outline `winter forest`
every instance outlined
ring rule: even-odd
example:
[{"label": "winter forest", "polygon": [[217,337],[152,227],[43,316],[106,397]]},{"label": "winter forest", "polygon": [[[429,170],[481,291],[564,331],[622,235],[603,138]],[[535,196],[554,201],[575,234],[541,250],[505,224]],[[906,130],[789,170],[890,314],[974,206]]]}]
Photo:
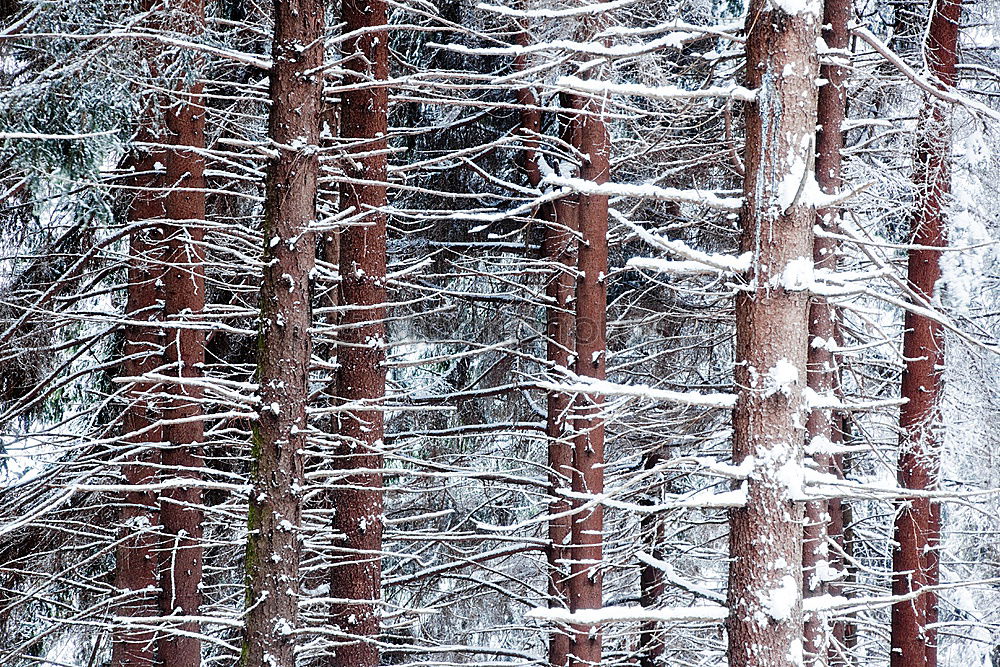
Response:
[{"label": "winter forest", "polygon": [[989,148],[1000,139],[1000,3],[977,0],[0,0],[0,665],[12,667],[376,667],[382,665],[593,667],[997,667],[1000,663],[1000,155]]}]

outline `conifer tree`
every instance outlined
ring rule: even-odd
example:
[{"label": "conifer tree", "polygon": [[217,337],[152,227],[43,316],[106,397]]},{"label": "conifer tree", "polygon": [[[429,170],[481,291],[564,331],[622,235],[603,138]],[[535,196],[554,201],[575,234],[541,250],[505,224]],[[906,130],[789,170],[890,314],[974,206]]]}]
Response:
[{"label": "conifer tree", "polygon": [[322,0],[276,0],[274,7],[275,24],[272,49],[268,135],[276,152],[268,163],[264,224],[264,278],[261,286],[257,370],[260,400],[259,418],[254,433],[248,543],[246,556],[248,609],[242,663],[246,667],[295,667],[302,542],[302,498],[305,487],[304,463],[308,432],[309,372],[312,350],[311,274],[315,265],[315,240],[312,228],[316,223],[320,133],[322,106],[325,14]]}]

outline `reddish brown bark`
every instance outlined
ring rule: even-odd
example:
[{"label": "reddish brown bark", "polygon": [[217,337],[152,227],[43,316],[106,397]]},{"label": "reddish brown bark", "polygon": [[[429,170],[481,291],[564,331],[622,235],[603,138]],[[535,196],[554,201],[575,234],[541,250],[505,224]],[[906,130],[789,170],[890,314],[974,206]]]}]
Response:
[{"label": "reddish brown bark", "polygon": [[[576,213],[580,236],[577,261],[575,340],[576,344],[575,371],[578,375],[603,380],[606,373],[606,332],[607,310],[606,276],[608,269],[608,197],[595,195],[579,195]],[[569,607],[571,611],[602,608],[603,603],[603,578],[601,568],[603,549],[603,506],[597,505],[573,516],[570,549]],[[573,415],[574,441],[572,486],[574,491],[587,494],[602,494],[604,487],[604,418],[600,415],[604,397],[593,394],[578,396]],[[571,106],[578,111],[573,120],[575,145],[585,157],[580,168],[580,178],[600,184],[609,180],[610,139],[603,115],[603,107],[598,99],[573,96]],[[602,650],[601,629],[588,626],[573,626],[570,666],[600,665]]]},{"label": "reddish brown bark", "polygon": [[[130,256],[127,283],[126,317],[131,321],[125,328],[123,376],[135,378],[157,369],[162,363],[162,301],[161,284],[162,222],[152,222],[130,234]],[[133,596],[117,608],[116,615],[137,618],[158,616],[157,529],[160,519],[156,493],[149,491],[137,490],[124,493],[121,517],[124,540],[116,551],[115,587],[123,592],[134,591]],[[155,481],[160,460],[159,445],[162,435],[157,406],[149,402],[147,394],[152,388],[152,382],[135,382],[129,388],[127,405],[122,420],[123,440],[130,448],[134,448],[122,470],[125,484],[144,485]],[[162,175],[157,174],[156,164],[164,159],[161,151],[143,150],[130,165],[137,175],[129,185],[138,188],[128,210],[128,222],[161,221],[165,215]],[[113,629],[111,666],[116,667],[151,667],[157,663],[155,633],[153,629],[130,626],[127,622],[120,622]],[[156,138],[145,128],[139,133],[138,142],[149,142]]]},{"label": "reddish brown bark", "polygon": [[[552,273],[546,286],[548,305],[546,311],[547,361],[555,367],[570,368],[575,351],[575,320],[574,305],[577,257],[577,196],[570,195],[540,209],[538,215],[544,225],[543,256],[550,264]],[[548,446],[547,457],[551,498],[550,511],[554,516],[548,524],[549,607],[565,608],[569,601],[568,544],[571,540],[572,520],[567,514],[571,508],[569,500],[558,492],[571,486],[573,475],[572,429],[568,423],[571,405],[570,395],[562,392],[548,392],[546,432]],[[549,664],[555,667],[566,667],[570,652],[570,636],[561,628],[554,628],[548,646]],[[537,186],[542,180],[532,147],[526,146],[524,161],[529,183]],[[575,125],[570,114],[562,113],[560,117],[563,140],[572,143]],[[540,116],[527,109],[522,116],[522,127],[540,127]],[[534,103],[534,95],[522,94],[521,104]]]},{"label": "reddish brown bark", "polygon": [[[517,88],[515,95],[519,108],[520,131],[523,136],[523,147],[521,155],[521,166],[528,182],[533,187],[538,187],[542,178],[537,157],[538,138],[541,128],[542,115],[535,92],[531,87]],[[519,24],[520,29],[516,35],[516,43],[521,47],[530,45],[530,35],[524,24]],[[527,57],[522,54],[515,57],[514,66],[515,70],[524,70],[527,66]]]},{"label": "reddish brown bark", "polygon": [[[165,115],[171,147],[165,155],[167,194],[165,236],[164,308],[167,324],[164,356],[169,374],[186,379],[200,379],[204,360],[204,331],[195,324],[201,318],[205,303],[204,249],[201,243],[204,235],[205,201],[204,158],[200,151],[205,145],[205,117],[201,98],[202,84],[198,81],[190,87],[175,91]],[[198,616],[201,601],[202,559],[202,494],[200,488],[180,486],[165,491],[160,495],[161,518],[165,535],[160,554],[161,610],[164,616]],[[199,480],[203,463],[201,452],[204,436],[200,388],[176,382],[168,387],[171,396],[164,404],[164,438],[168,444],[162,454],[162,464],[170,477]],[[186,620],[167,626],[159,641],[160,658],[166,667],[188,667],[201,663],[200,625],[195,621]],[[204,0],[185,0],[179,4],[182,31],[197,34],[204,22]]]},{"label": "reddish brown bark", "polygon": [[388,96],[384,83],[388,77],[388,34],[378,28],[387,25],[385,0],[343,0],[342,15],[345,33],[355,33],[344,42],[345,86],[368,84],[341,92],[341,138],[348,152],[365,155],[343,160],[344,180],[340,193],[340,209],[354,211],[340,234],[341,303],[345,306],[339,326],[337,388],[342,402],[355,406],[340,415],[337,461],[344,474],[335,493],[334,530],[338,535],[331,572],[331,597],[339,600],[332,609],[333,622],[344,635],[332,664],[373,667],[379,664],[379,651],[376,640],[380,630],[382,519],[382,461],[383,415],[380,405],[385,392],[384,346],[386,306],[386,189],[387,167],[386,144]]},{"label": "reddish brown bark", "polygon": [[[554,219],[546,226],[543,253],[547,260],[553,263],[553,272],[546,289],[549,305],[547,309],[547,360],[555,366],[568,368],[575,348],[574,335],[575,323],[573,309],[576,257],[576,203],[567,198],[556,203],[554,207]],[[553,500],[549,511],[556,517],[550,520],[548,528],[549,547],[547,552],[549,565],[549,606],[562,607],[568,603],[568,573],[565,566],[568,556],[566,546],[570,539],[572,520],[566,513],[570,508],[570,502],[558,492],[568,487],[573,475],[573,449],[570,442],[571,434],[567,424],[571,399],[563,392],[548,392],[546,434],[548,442],[548,458],[550,490]],[[557,628],[549,640],[549,661],[552,666],[566,666],[570,648],[570,637]]]},{"label": "reddish brown bark", "polygon": [[247,667],[294,667],[300,576],[302,500],[309,392],[309,368],[312,351],[310,328],[312,318],[310,280],[315,263],[315,239],[310,228],[318,216],[316,207],[323,78],[316,73],[324,63],[324,5],[322,0],[276,0],[271,72],[268,135],[279,153],[268,164],[264,227],[265,267],[261,291],[257,365],[262,409],[255,429],[247,556],[247,623],[241,664]]},{"label": "reddish brown bark", "polygon": [[746,22],[748,87],[758,89],[757,99],[747,107],[744,197],[741,250],[753,254],[747,285],[736,298],[736,407],[734,411],[733,462],[740,463],[753,456],[753,471],[746,481],[747,503],[730,514],[730,569],[728,599],[728,655],[730,667],[780,667],[801,660],[803,622],[800,595],[802,580],[802,505],[796,502],[805,434],[801,424],[808,341],[808,297],[792,268],[793,263],[812,265],[814,211],[798,198],[799,186],[808,175],[816,123],[818,61],[816,51],[820,20],[818,2],[803,3],[799,13],[789,15],[768,0],[751,1]]},{"label": "reddish brown bark", "polygon": [[[944,343],[941,325],[925,316],[906,312],[903,348],[905,364],[900,395],[908,401],[900,409],[901,434],[898,481],[903,488],[924,490],[936,487],[939,468],[939,402],[942,390],[940,369],[944,361]],[[949,157],[951,141],[950,112],[930,97],[919,121],[919,139],[914,178],[917,194],[911,228],[911,242],[925,248],[909,250],[907,275],[910,288],[926,301],[932,300],[940,274],[940,250],[931,249],[946,246],[946,210],[950,189]],[[939,509],[924,497],[903,502],[898,511],[895,526],[896,547],[893,553],[893,594],[901,596],[939,582],[937,550],[939,531]],[[937,618],[935,594],[927,592],[914,599],[898,603],[892,608],[891,657],[892,667],[929,667],[937,663],[936,633],[926,627]],[[926,56],[929,69],[942,87],[955,86],[961,0],[938,0],[933,6],[927,38]]]},{"label": "reddish brown bark", "polygon": [[[817,117],[818,123],[815,172],[817,181],[824,193],[833,194],[840,190],[843,180],[841,176],[842,125],[846,115],[846,82],[848,74],[845,55],[837,55],[837,60],[821,65],[821,77],[828,82],[819,89]],[[806,504],[803,543],[803,591],[805,596],[823,595],[831,590],[823,576],[836,560],[828,547],[828,539],[836,539],[842,530],[841,504],[838,498],[827,501],[813,501]],[[824,296],[815,295],[809,309],[808,387],[820,395],[839,395],[839,376],[836,357],[830,349],[839,337],[839,311]],[[840,440],[838,417],[830,410],[812,409],[807,419],[807,437],[818,472],[828,473],[836,468],[830,445]],[[848,23],[851,11],[851,0],[826,0],[824,4],[823,39],[830,49],[846,51],[849,45]],[[817,616],[806,616],[803,640],[806,665],[827,665],[833,650],[823,619]],[[836,270],[837,241],[820,235],[813,243],[813,261],[817,269]],[[840,212],[834,208],[816,211],[819,224],[827,229],[837,229]]]}]

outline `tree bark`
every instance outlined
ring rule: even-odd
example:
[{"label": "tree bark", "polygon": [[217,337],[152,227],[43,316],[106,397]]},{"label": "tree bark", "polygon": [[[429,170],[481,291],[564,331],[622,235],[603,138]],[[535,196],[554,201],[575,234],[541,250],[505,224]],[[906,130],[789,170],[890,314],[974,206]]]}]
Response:
[{"label": "tree bark", "polygon": [[[834,194],[840,190],[843,180],[841,175],[842,125],[846,115],[846,94],[847,68],[835,61],[821,65],[821,77],[828,81],[818,92],[816,178],[823,193]],[[818,395],[835,395],[841,393],[837,360],[831,348],[839,338],[839,310],[824,297],[816,294],[812,299],[809,312],[809,335],[807,385]],[[828,540],[837,538],[836,526],[841,524],[839,499],[806,503],[803,542],[804,596],[818,596],[829,592],[829,587],[823,575],[833,566]],[[817,472],[830,473],[835,467],[832,445],[841,440],[837,414],[830,410],[812,409],[807,419],[807,435]],[[829,49],[848,50],[850,36],[848,25],[851,12],[851,0],[825,0],[822,36]],[[806,617],[804,631],[804,656],[807,665],[821,666],[829,663],[833,647],[824,621],[818,614]],[[816,237],[813,246],[813,261],[817,269],[836,270],[838,242],[826,237]],[[817,210],[817,222],[829,231],[839,227],[839,209]],[[841,63],[847,56],[836,56]]]},{"label": "tree bark", "polygon": [[332,610],[332,622],[344,634],[332,664],[371,667],[379,665],[378,635],[380,631],[382,520],[382,448],[385,424],[380,404],[385,394],[386,240],[387,119],[388,33],[377,28],[387,26],[386,0],[342,0],[342,18],[347,38],[344,43],[345,88],[341,93],[341,138],[347,152],[343,165],[345,179],[340,190],[340,209],[354,211],[340,233],[341,302],[345,308],[339,325],[337,386],[342,402],[352,407],[340,414],[338,458],[343,476],[337,483],[333,527],[337,540],[331,572],[331,597],[337,599]]},{"label": "tree bark", "polygon": [[[579,195],[576,213],[580,235],[577,266],[575,335],[576,341],[575,371],[578,375],[603,380],[606,375],[606,332],[607,310],[606,278],[608,270],[608,197],[596,195]],[[601,569],[603,554],[603,507],[599,505],[573,516],[570,555],[569,601],[571,611],[602,608],[603,603],[603,578]],[[600,415],[604,397],[593,394],[577,396],[574,412],[573,490],[590,495],[602,493],[604,488],[604,418]],[[577,112],[573,118],[575,146],[585,156],[580,169],[580,178],[600,184],[608,182],[610,141],[600,100],[573,95],[571,105]],[[581,667],[601,664],[602,638],[599,628],[581,625],[572,628],[571,667]]]},{"label": "tree bark", "polygon": [[[926,491],[937,486],[940,460],[939,403],[943,387],[940,370],[944,362],[944,343],[942,325],[924,316],[907,311],[903,347],[905,362],[900,395],[908,400],[900,409],[901,440],[898,467],[899,486]],[[923,248],[909,250],[907,276],[910,289],[929,302],[941,273],[939,248],[946,245],[946,210],[950,193],[951,116],[948,108],[928,97],[917,128],[919,140],[914,178],[917,194],[911,226],[911,242]],[[893,595],[904,595],[939,582],[937,550],[940,526],[939,508],[927,498],[901,502],[895,524],[895,548],[893,554]],[[937,662],[936,632],[926,627],[937,619],[936,595],[926,592],[915,599],[895,604],[892,609],[891,660],[892,667],[933,667]],[[938,0],[933,6],[927,38],[926,57],[930,72],[944,89],[955,87],[961,0]]]},{"label": "tree bark", "polygon": [[[205,335],[198,325],[205,307],[204,247],[205,189],[204,167],[205,121],[201,82],[176,90],[165,115],[172,146],[165,155],[167,193],[166,198],[164,308],[168,327],[164,357],[170,373],[186,379],[200,379],[205,356]],[[160,497],[161,517],[165,535],[160,554],[161,610],[164,615],[198,616],[201,601],[202,559],[202,493],[198,487],[178,487],[164,491]],[[200,388],[177,382],[169,387],[170,397],[164,405],[164,435],[167,445],[161,456],[164,469],[178,478],[200,479],[203,462],[201,452],[204,436]],[[159,641],[160,658],[165,667],[190,667],[201,663],[200,623],[187,620],[172,625],[179,633],[166,628]],[[178,29],[190,35],[200,34],[204,24],[204,0],[183,0],[177,7]]]},{"label": "tree bark", "polygon": [[248,610],[242,660],[244,667],[294,667],[300,576],[299,569],[302,541],[302,498],[308,426],[306,410],[309,399],[309,367],[312,353],[310,277],[315,264],[315,241],[311,226],[316,221],[323,77],[318,72],[324,61],[324,5],[322,0],[276,0],[270,90],[269,136],[279,155],[269,160],[264,221],[264,277],[261,289],[257,369],[262,404],[255,432],[249,522],[249,538],[246,558]]},{"label": "tree bark", "polygon": [[795,498],[800,493],[804,435],[801,423],[808,340],[808,300],[800,269],[812,269],[814,212],[807,202],[799,201],[801,186],[810,175],[816,119],[818,65],[816,44],[819,34],[821,3],[817,0],[799,3],[791,15],[769,0],[751,1],[746,22],[748,87],[758,89],[756,100],[748,106],[741,250],[753,254],[747,284],[736,298],[736,370],[737,403],[734,412],[734,463],[753,457],[753,470],[746,482],[746,505],[731,512],[728,639],[730,667],[776,667],[801,662],[803,622],[800,592],[802,581],[802,507]]},{"label": "tree bark", "polygon": [[[659,667],[662,663],[662,657],[665,649],[663,632],[655,621],[642,624],[639,640],[638,663],[640,667]],[[650,609],[656,606],[665,592],[665,580],[663,570],[645,562],[640,572],[640,607]],[[646,513],[641,520],[641,535],[648,545],[648,552],[654,559],[662,559],[663,553],[662,544],[664,535],[662,518],[655,513]],[[657,450],[644,455],[643,469],[647,471],[653,469],[662,462],[663,458]],[[647,502],[651,505],[656,503],[657,496],[651,494]]]},{"label": "tree bark", "polygon": [[[570,510],[570,502],[558,490],[569,488],[573,475],[573,448],[571,444],[571,431],[567,423],[570,411],[571,399],[565,392],[548,392],[546,428],[550,492],[553,499],[549,511],[553,516],[548,525],[549,607],[564,607],[568,602],[568,573],[565,566],[568,556],[566,547],[572,533],[572,519],[565,514]],[[573,306],[577,244],[574,234],[577,228],[575,201],[561,200],[555,203],[553,218],[545,228],[544,255],[554,268],[546,289],[549,306],[547,310],[547,362],[568,369],[575,349],[575,324]],[[549,661],[552,666],[565,667],[570,649],[570,637],[556,628],[549,641]]]},{"label": "tree bark", "polygon": [[[130,255],[127,283],[126,318],[131,322],[125,326],[122,376],[136,378],[159,368],[162,362],[163,337],[162,324],[162,221],[165,216],[162,175],[156,165],[164,159],[162,151],[144,149],[130,161],[136,175],[131,185],[138,188],[128,210],[128,222],[135,223],[150,221],[149,225],[132,232],[129,239]],[[150,491],[137,490],[124,493],[121,520],[124,540],[116,551],[115,587],[121,592],[132,591],[134,596],[118,607],[117,615],[139,619],[159,616],[157,533],[160,515],[156,494]],[[122,470],[125,484],[141,486],[155,482],[160,461],[159,447],[163,431],[156,406],[150,402],[148,394],[154,385],[148,382],[134,382],[129,388],[127,405],[122,418],[122,431],[124,444],[133,450]],[[155,632],[149,628],[133,628],[126,621],[115,625],[112,638],[112,667],[151,667],[157,664]],[[140,142],[152,142],[157,138],[144,126],[137,137]]]},{"label": "tree bark", "polygon": [[[579,229],[577,215],[578,197],[569,195],[543,207],[537,214],[544,226],[543,255],[552,270],[545,290],[549,305],[546,311],[547,346],[546,360],[555,367],[570,368],[575,352],[575,308],[574,304],[578,247],[576,235]],[[572,534],[571,502],[558,491],[571,488],[573,476],[572,429],[569,424],[571,397],[563,392],[552,391],[547,394],[546,418],[547,458],[551,502],[549,511],[553,516],[548,525],[549,607],[566,608],[569,602],[568,544]],[[555,667],[566,667],[570,653],[571,637],[561,628],[555,627],[550,638],[548,650],[549,664]],[[536,187],[541,181],[541,175],[533,149],[526,146],[524,163],[529,182]],[[570,113],[559,113],[562,140],[572,144],[575,124]],[[540,117],[530,111],[523,111],[522,126],[540,128]],[[519,101],[523,104],[537,104],[533,94],[522,93]]]}]

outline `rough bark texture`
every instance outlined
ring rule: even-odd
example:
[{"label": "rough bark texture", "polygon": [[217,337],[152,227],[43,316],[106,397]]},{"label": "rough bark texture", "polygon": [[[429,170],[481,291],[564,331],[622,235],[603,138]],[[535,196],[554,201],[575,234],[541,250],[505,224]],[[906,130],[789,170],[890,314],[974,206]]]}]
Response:
[{"label": "rough bark texture", "polygon": [[[205,357],[205,330],[197,328],[205,306],[204,249],[201,243],[204,235],[205,201],[204,156],[198,151],[205,147],[205,122],[200,81],[192,86],[175,92],[165,116],[172,146],[165,156],[167,194],[165,236],[164,309],[167,322],[165,355],[169,373],[187,379],[200,378]],[[202,494],[200,488],[176,487],[161,493],[161,518],[165,535],[160,555],[161,607],[163,615],[198,616],[201,599],[202,559]],[[200,388],[177,382],[169,387],[171,395],[164,408],[166,446],[162,455],[163,466],[173,477],[199,479],[203,462],[200,449],[204,439]],[[199,622],[187,620],[171,625],[181,632],[165,631],[159,641],[160,657],[166,667],[190,667],[201,663]],[[201,32],[204,21],[204,0],[185,0],[176,7],[174,27],[193,36]]]},{"label": "rough bark texture", "polygon": [[260,301],[260,330],[258,340],[258,377],[262,404],[255,432],[249,522],[249,540],[246,558],[248,610],[242,664],[248,667],[294,667],[300,574],[302,499],[309,390],[309,366],[312,352],[311,333],[310,275],[315,265],[315,240],[310,227],[316,219],[316,207],[323,78],[317,72],[324,62],[324,8],[322,0],[276,0],[270,91],[269,135],[279,154],[268,165],[264,226],[265,266]]},{"label": "rough bark texture", "polygon": [[[607,196],[579,195],[577,217],[580,235],[576,289],[576,346],[575,371],[578,375],[604,380],[606,372],[606,345],[608,246],[608,200]],[[573,516],[570,551],[569,603],[571,611],[602,608],[603,604],[602,558],[603,550],[603,507],[598,505]],[[599,415],[604,399],[599,395],[577,396],[574,412],[573,491],[589,494],[601,494],[604,488],[604,419]],[[580,178],[600,184],[608,182],[610,141],[600,99],[572,96],[572,107],[578,111],[573,121],[575,145],[586,158],[581,165]],[[573,627],[570,666],[600,665],[602,645],[600,629],[589,626]]]},{"label": "rough bark texture", "polygon": [[[842,56],[821,66],[821,77],[829,82],[820,88],[818,96],[818,122],[815,171],[817,182],[824,193],[833,194],[841,189],[841,151],[843,147],[842,125],[846,114],[846,57]],[[840,499],[813,501],[806,504],[803,549],[804,596],[822,595],[830,591],[825,574],[835,565],[827,539],[836,539],[841,532]],[[839,311],[824,296],[815,295],[809,309],[808,387],[821,396],[840,394],[837,360],[831,349],[839,337]],[[840,440],[838,417],[833,411],[816,409],[809,412],[807,423],[807,438],[817,471],[827,474],[836,468],[831,446]],[[851,13],[851,0],[825,0],[822,36],[829,48],[844,51],[849,47],[848,21]],[[803,641],[806,665],[827,665],[835,652],[825,620],[816,615],[806,616]],[[836,270],[837,241],[824,237],[815,237],[812,258],[817,269]],[[824,209],[817,212],[817,222],[827,230],[836,230],[839,224],[839,210]]]},{"label": "rough bark texture", "polygon": [[[663,664],[663,656],[665,647],[663,632],[655,621],[642,624],[639,640],[639,667],[658,667]],[[648,609],[656,607],[665,591],[665,580],[663,570],[647,562],[642,568],[640,575],[640,607]],[[646,513],[641,520],[641,534],[648,547],[646,551],[655,559],[661,559],[663,555],[662,545],[664,537],[663,522],[656,513]],[[651,452],[644,457],[643,466],[644,470],[651,470],[661,463],[662,457],[659,452]],[[656,497],[651,494],[647,501],[651,505],[656,502]]]},{"label": "rough bark texture", "polygon": [[376,642],[380,629],[382,517],[382,462],[383,414],[380,406],[385,390],[386,218],[385,214],[387,166],[386,143],[388,98],[386,86],[377,84],[388,79],[387,32],[369,29],[387,25],[385,0],[343,0],[342,17],[345,33],[357,33],[344,41],[345,85],[368,84],[341,93],[341,137],[348,154],[343,163],[345,179],[340,192],[340,209],[354,211],[340,235],[341,302],[345,308],[340,323],[337,384],[341,400],[353,408],[340,414],[337,460],[344,476],[336,481],[334,525],[336,536],[330,591],[333,598],[332,621],[344,635],[332,664],[373,667],[379,664],[379,650]]},{"label": "rough bark texture", "polygon": [[[561,200],[554,207],[554,218],[545,228],[544,255],[555,267],[546,289],[549,305],[547,309],[547,360],[557,366],[568,368],[575,348],[573,306],[576,258],[576,240],[573,234],[577,227],[575,201]],[[566,561],[566,545],[570,539],[572,522],[570,516],[563,516],[571,507],[566,497],[558,495],[558,490],[569,488],[573,475],[573,453],[567,421],[571,402],[567,394],[560,392],[550,392],[547,397],[546,433],[548,442],[549,485],[554,500],[548,510],[556,517],[550,520],[548,528],[549,606],[564,607],[568,601]],[[568,659],[570,644],[569,636],[557,628],[551,636],[549,646],[549,660],[551,665],[563,667]]]},{"label": "rough bark texture", "polygon": [[818,0],[804,2],[790,15],[768,0],[751,1],[747,19],[748,87],[759,89],[757,100],[748,106],[741,250],[753,254],[747,285],[736,299],[737,332],[735,381],[738,397],[734,415],[734,462],[739,463],[753,456],[754,466],[746,483],[747,505],[731,512],[728,641],[730,667],[776,667],[801,661],[803,620],[801,611],[802,507],[794,498],[799,492],[804,440],[802,395],[807,361],[808,301],[801,270],[812,266],[814,211],[798,197],[811,167],[816,121],[818,62],[816,52],[821,6]]},{"label": "rough bark texture", "polygon": [[[542,208],[538,214],[544,225],[543,256],[551,265],[552,272],[545,290],[549,305],[546,310],[547,348],[547,361],[556,366],[570,369],[575,351],[575,323],[574,308],[577,256],[577,197],[570,195]],[[572,429],[569,424],[571,397],[561,392],[548,392],[546,431],[548,446],[549,486],[553,500],[549,510],[554,516],[548,524],[549,607],[565,608],[569,602],[567,559],[567,545],[571,539],[572,517],[564,515],[572,508],[569,500],[557,492],[571,487],[573,476],[573,458]],[[554,667],[566,667],[570,652],[570,636],[561,628],[554,628],[549,643],[549,663]],[[542,179],[533,155],[525,154],[525,168],[530,182],[536,186]],[[575,125],[568,113],[560,115],[563,140],[571,143]],[[537,121],[534,113],[526,112],[527,120],[522,115],[522,127]]]},{"label": "rough bark texture", "polygon": [[[944,362],[944,343],[941,325],[929,318],[908,312],[905,317],[903,352],[905,363],[900,394],[909,401],[900,408],[901,435],[898,478],[901,487],[923,490],[934,488],[938,482],[939,462],[938,407],[942,389],[940,369]],[[933,248],[946,246],[946,211],[950,190],[949,157],[951,141],[951,117],[948,109],[929,97],[917,130],[919,139],[914,178],[917,194],[911,226],[911,242],[917,245]],[[901,503],[895,525],[896,547],[893,554],[893,595],[903,595],[937,583],[939,577],[937,551],[940,519],[938,507],[923,497]],[[892,667],[931,667],[937,663],[936,633],[925,628],[937,618],[936,597],[930,592],[892,607]],[[925,54],[930,71],[943,87],[954,87],[956,80],[957,47],[961,9],[961,0],[939,0],[933,6]],[[908,282],[912,290],[928,301],[933,300],[935,285],[941,274],[939,250],[923,248],[908,251]]]},{"label": "rough bark texture", "polygon": [[[158,221],[131,232],[126,315],[131,322],[125,327],[124,360],[121,372],[124,377],[139,377],[160,367],[163,341],[162,320],[162,223],[165,213],[162,195],[163,180],[155,165],[164,159],[160,151],[146,150],[136,156],[130,165],[137,174],[129,185],[138,188],[128,210],[128,222]],[[133,591],[135,595],[116,609],[117,616],[138,618],[158,616],[157,530],[160,524],[159,506],[155,492],[138,490],[124,493],[121,514],[122,531],[126,531],[116,553],[115,587],[122,592]],[[145,485],[155,481],[160,460],[159,445],[163,437],[156,405],[150,403],[148,395],[153,383],[136,382],[131,385],[122,423],[124,441],[133,449],[122,471],[126,485]],[[136,627],[123,622],[114,626],[111,667],[151,667],[157,663],[155,633],[152,629]],[[155,139],[145,128],[137,138],[143,143]]]}]

